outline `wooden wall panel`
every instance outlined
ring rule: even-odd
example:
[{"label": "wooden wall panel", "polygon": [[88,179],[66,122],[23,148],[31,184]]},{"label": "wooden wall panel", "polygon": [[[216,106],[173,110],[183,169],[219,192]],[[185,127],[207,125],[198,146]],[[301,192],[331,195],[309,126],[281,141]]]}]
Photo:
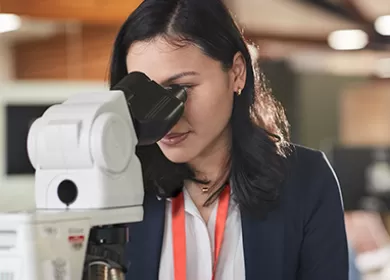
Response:
[{"label": "wooden wall panel", "polygon": [[52,19],[62,19],[67,20],[72,19],[86,22],[104,24],[119,24],[125,20],[128,16],[143,0],[0,0],[0,13],[12,13],[25,16]]},{"label": "wooden wall panel", "polygon": [[63,32],[51,38],[44,39],[28,42],[22,42],[15,44],[13,50],[15,62],[15,75],[16,79],[30,80],[33,79],[43,80],[47,79],[54,80],[106,80],[108,72],[108,68],[113,44],[119,26],[98,26],[88,25],[82,27],[79,32],[71,33],[71,34]]},{"label": "wooden wall panel", "polygon": [[340,112],[340,140],[341,144],[349,146],[390,146],[390,81],[388,80],[377,80],[366,84],[353,87],[346,90],[341,96],[339,112]]},{"label": "wooden wall panel", "polygon": [[50,39],[42,40],[24,43],[16,44],[13,49],[13,53],[15,61],[15,77],[18,79],[62,79],[67,77],[67,55],[65,46],[66,44],[65,36],[60,36],[60,35]]},{"label": "wooden wall panel", "polygon": [[107,78],[109,67],[109,63],[111,56],[114,41],[118,31],[119,31],[119,27],[101,27],[97,28],[93,26],[87,26],[84,28],[83,45],[83,79],[96,79],[102,77]]}]

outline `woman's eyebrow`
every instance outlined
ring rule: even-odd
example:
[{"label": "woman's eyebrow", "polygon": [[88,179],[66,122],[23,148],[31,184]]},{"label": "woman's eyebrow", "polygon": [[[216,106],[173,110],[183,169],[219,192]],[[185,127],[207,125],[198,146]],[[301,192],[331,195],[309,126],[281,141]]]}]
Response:
[{"label": "woman's eyebrow", "polygon": [[182,72],[174,75],[170,77],[161,83],[164,84],[170,84],[176,80],[183,77],[188,76],[194,76],[199,75],[199,73],[194,71],[189,71],[185,72]]}]

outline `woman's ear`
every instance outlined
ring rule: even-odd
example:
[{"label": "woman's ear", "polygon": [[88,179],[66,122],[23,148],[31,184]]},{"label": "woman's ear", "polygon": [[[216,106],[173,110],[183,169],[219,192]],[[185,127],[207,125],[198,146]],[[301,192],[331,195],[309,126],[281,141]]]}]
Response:
[{"label": "woman's ear", "polygon": [[237,52],[233,59],[233,63],[231,68],[231,72],[233,84],[233,87],[234,91],[238,91],[243,89],[245,85],[246,81],[246,63],[245,59],[241,53],[242,52]]}]

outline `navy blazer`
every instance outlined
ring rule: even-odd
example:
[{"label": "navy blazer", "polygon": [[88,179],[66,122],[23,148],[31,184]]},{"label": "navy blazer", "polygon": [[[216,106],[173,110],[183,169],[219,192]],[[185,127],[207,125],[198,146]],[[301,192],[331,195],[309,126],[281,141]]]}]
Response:
[{"label": "navy blazer", "polygon": [[[332,169],[323,153],[297,146],[291,156],[292,170],[284,186],[281,198],[281,207],[269,213],[266,219],[261,219],[242,213],[242,225],[246,280],[348,280],[348,250],[345,230],[343,206],[338,182]],[[152,196],[145,196],[144,205],[144,221],[130,225],[130,232],[131,240],[126,249],[126,253],[130,264],[125,280],[158,280],[160,258],[164,229],[165,201]]]}]

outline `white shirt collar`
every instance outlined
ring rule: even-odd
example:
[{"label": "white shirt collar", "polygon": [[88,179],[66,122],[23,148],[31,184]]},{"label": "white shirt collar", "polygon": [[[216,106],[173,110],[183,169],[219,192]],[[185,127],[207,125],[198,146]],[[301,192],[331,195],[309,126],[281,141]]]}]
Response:
[{"label": "white shirt collar", "polygon": [[[197,213],[198,211],[198,210],[192,200],[186,188],[183,188],[184,199],[185,203],[185,211],[191,213],[191,214],[195,213],[195,209]],[[230,193],[231,191],[231,195],[229,209],[235,209],[238,205],[234,199],[233,198],[233,188],[231,188]],[[172,198],[165,198],[165,200],[169,203],[173,202],[172,201]],[[156,196],[158,200],[162,200],[163,198]]]}]

